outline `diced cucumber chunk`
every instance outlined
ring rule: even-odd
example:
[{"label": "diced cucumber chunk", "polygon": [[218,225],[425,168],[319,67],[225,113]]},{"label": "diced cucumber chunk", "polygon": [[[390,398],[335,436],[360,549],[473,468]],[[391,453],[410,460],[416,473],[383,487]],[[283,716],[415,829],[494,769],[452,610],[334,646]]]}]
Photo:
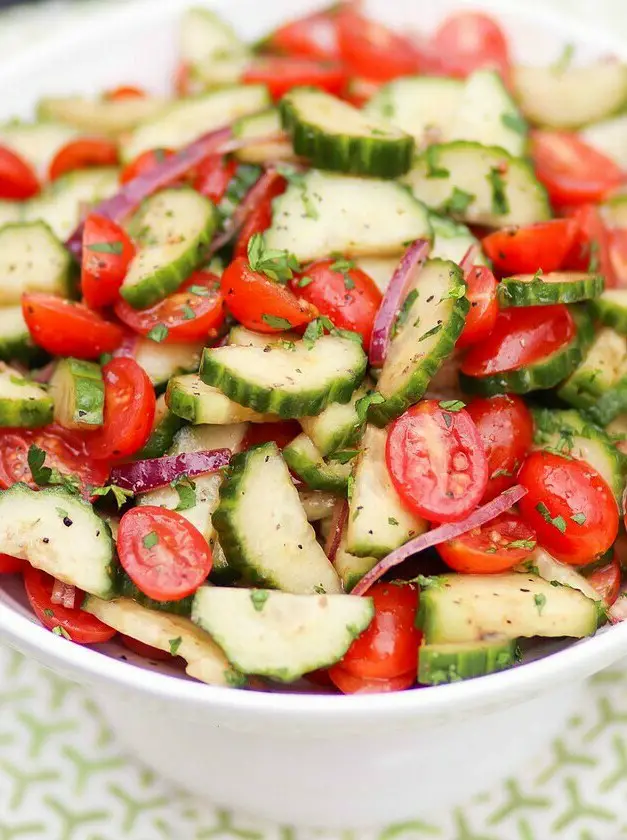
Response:
[{"label": "diced cucumber chunk", "polygon": [[474,260],[475,265],[486,265],[487,261],[481,250],[481,244],[466,225],[438,215],[433,213],[430,217],[431,224],[434,232],[434,243],[430,255],[432,259],[438,258],[459,264],[462,260],[470,247],[477,246],[476,256]]},{"label": "diced cucumber chunk", "polygon": [[165,393],[157,398],[154,422],[150,437],[144,446],[135,457],[139,460],[157,458],[161,457],[167,453],[173,442],[176,434],[184,424],[184,420],[169,410],[165,400]]},{"label": "diced cucumber chunk", "polygon": [[448,644],[428,644],[420,646],[418,662],[418,683],[425,685],[438,685],[460,681],[506,670],[517,664],[522,657],[516,639],[502,639],[504,640],[485,641]]},{"label": "diced cucumber chunk", "polygon": [[192,616],[193,621],[207,631],[224,652],[233,666],[243,673],[264,676],[283,682],[292,682],[304,674],[320,668],[326,668],[340,660],[353,642],[369,625],[374,615],[373,600],[342,595],[298,595],[264,590],[238,589],[219,587],[201,587],[195,595]]},{"label": "diced cucumber chunk", "polygon": [[101,367],[95,363],[72,358],[67,358],[59,361],[50,382],[50,394],[54,401],[54,420],[64,428],[88,431],[103,425],[104,399],[104,384]]},{"label": "diced cucumber chunk", "polygon": [[[258,113],[249,115],[240,118],[233,125],[233,136],[239,139],[264,138],[282,134],[281,118],[277,109],[271,108]],[[235,151],[235,155],[239,160],[250,163],[262,163],[269,161],[291,160],[295,157],[292,143],[284,139],[249,145]]]},{"label": "diced cucumber chunk", "polygon": [[62,123],[49,120],[44,120],[39,122],[29,123],[17,121],[12,121],[0,126],[0,143],[18,154],[32,166],[42,180],[48,180],[49,168],[50,164],[56,153],[71,140],[76,137],[76,130]]},{"label": "diced cucumber chunk", "polygon": [[598,331],[581,363],[561,387],[558,394],[564,401],[578,408],[589,408],[595,405],[601,397],[612,391],[627,374],[627,340],[610,328],[603,328]]},{"label": "diced cucumber chunk", "polygon": [[193,596],[189,596],[177,601],[158,601],[149,597],[142,592],[131,579],[121,566],[118,570],[115,599],[128,599],[147,609],[179,616],[183,616],[189,618],[191,615]]},{"label": "diced cucumber chunk", "polygon": [[341,580],[346,592],[350,592],[357,584],[378,562],[377,558],[371,556],[359,557],[346,551],[346,531],[345,531],[336,552],[333,564]]},{"label": "diced cucumber chunk", "polygon": [[188,372],[197,371],[204,347],[204,343],[173,343],[163,344],[148,338],[138,338],[134,347],[133,354],[135,360],[145,371],[155,388],[160,389],[165,387],[171,378]]},{"label": "diced cucumber chunk", "polygon": [[166,393],[166,401],[169,408],[173,413],[195,424],[216,424],[220,425],[236,423],[252,422],[263,423],[277,420],[276,415],[258,413],[231,400],[219,389],[206,385],[197,374],[174,376],[169,382]]},{"label": "diced cucumber chunk", "polygon": [[627,336],[627,290],[617,289],[612,289],[605,292],[590,304],[591,310],[595,318],[607,327],[611,327],[623,336]]},{"label": "diced cucumber chunk", "polygon": [[[538,546],[525,562],[516,570],[526,574],[531,571],[550,584],[559,584],[581,592],[586,597],[594,602],[602,603],[603,599],[599,593],[580,572],[573,567],[556,560],[543,549]],[[602,615],[599,609],[599,623],[602,623]]]},{"label": "diced cucumber chunk", "polygon": [[356,403],[366,395],[367,389],[362,386],[354,392],[349,402],[344,404],[336,403],[329,404],[319,415],[299,418],[300,425],[323,457],[342,449],[349,448],[355,444],[360,436],[363,424],[357,413]]},{"label": "diced cucumber chunk", "polygon": [[273,334],[261,333],[250,330],[239,324],[231,328],[228,338],[228,345],[247,347],[256,347],[262,349],[284,345],[299,340],[299,336],[295,333],[291,332],[271,333]]},{"label": "diced cucumber chunk", "polygon": [[21,304],[0,308],[0,360],[9,362],[16,361],[31,366],[45,359],[45,352],[34,344],[23,316]]},{"label": "diced cucumber chunk", "polygon": [[616,117],[588,125],[580,134],[581,139],[616,163],[622,169],[627,169],[627,115],[622,114]]},{"label": "diced cucumber chunk", "polygon": [[[603,291],[605,283],[603,275],[581,272],[554,272],[546,274],[540,273],[532,275],[518,275],[501,279],[498,288],[499,303],[501,308],[552,305],[557,303],[570,304],[598,297]],[[592,302],[590,306],[595,306],[597,302]]]},{"label": "diced cucumber chunk", "polygon": [[6,224],[0,230],[0,306],[20,304],[23,292],[43,292],[68,297],[71,291],[71,258],[68,252],[44,222]]},{"label": "diced cucumber chunk", "polygon": [[322,520],[328,520],[332,517],[335,505],[338,500],[336,495],[331,493],[311,490],[307,488],[299,487],[299,498],[309,522],[319,522]]},{"label": "diced cucumber chunk", "polygon": [[419,238],[432,239],[427,209],[399,183],[371,178],[367,179],[309,170],[298,183],[291,183],[286,192],[274,200],[272,224],[264,235],[268,248],[290,251],[301,263],[337,252],[349,257],[399,255],[404,251],[406,243]]},{"label": "diced cucumber chunk", "polygon": [[239,454],[232,459],[230,469],[220,489],[220,503],[213,516],[213,523],[228,562],[252,582],[295,593],[313,593],[319,591],[331,594],[341,590],[340,580],[318,542],[304,511],[286,465],[274,443],[268,443]]},{"label": "diced cucumber chunk", "polygon": [[44,426],[51,422],[53,417],[53,399],[43,387],[24,377],[22,373],[0,361],[0,427],[19,427],[34,428]]},{"label": "diced cucumber chunk", "polygon": [[61,487],[47,488],[34,491],[23,484],[16,484],[7,490],[0,492],[0,552],[26,560],[34,567],[40,569],[61,581],[102,598],[111,598],[115,590],[114,547],[109,526],[94,511],[91,505]]},{"label": "diced cucumber chunk", "polygon": [[327,491],[342,495],[347,494],[349,477],[352,469],[350,462],[342,463],[330,461],[326,462],[309,437],[305,434],[301,434],[283,449],[283,456],[290,470],[305,482],[311,489]]},{"label": "diced cucumber chunk", "polygon": [[122,99],[91,99],[79,96],[66,96],[62,97],[46,97],[39,102],[37,111],[39,118],[56,120],[84,133],[117,135],[134,129],[146,120],[153,119],[166,108],[166,100],[154,97],[141,97]]},{"label": "diced cucumber chunk", "polygon": [[388,287],[392,277],[398,266],[401,257],[397,255],[389,257],[380,257],[372,256],[360,257],[354,260],[356,267],[363,271],[371,277],[381,292],[384,294]]}]

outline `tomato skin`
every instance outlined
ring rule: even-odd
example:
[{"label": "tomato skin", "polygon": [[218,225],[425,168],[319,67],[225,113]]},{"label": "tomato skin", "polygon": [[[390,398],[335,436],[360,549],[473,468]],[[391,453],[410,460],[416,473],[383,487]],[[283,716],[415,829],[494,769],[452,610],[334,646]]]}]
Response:
[{"label": "tomato skin", "polygon": [[[145,336],[158,324],[164,325],[169,332],[163,340],[163,344],[209,340],[215,338],[219,329],[224,322],[226,314],[224,302],[220,287],[220,280],[214,273],[198,270],[191,275],[182,285],[179,290],[163,300],[146,309],[140,310],[134,309],[128,302],[121,298],[116,302],[114,309],[116,315],[123,323],[135,332]],[[196,294],[199,289],[205,289],[207,294]],[[192,311],[195,317],[189,317]]]},{"label": "tomato skin", "polygon": [[545,273],[557,271],[562,267],[573,245],[577,229],[576,223],[571,219],[554,219],[546,222],[542,222],[522,227],[508,227],[491,233],[482,240],[482,247],[486,255],[491,259],[495,269],[503,276],[519,274],[534,274],[539,270]]},{"label": "tomato skin", "polygon": [[[609,243],[609,257],[614,285],[619,288],[627,288],[627,229],[612,229],[608,231]],[[610,282],[607,281],[607,273],[606,276],[606,286],[610,288]]]},{"label": "tomato skin", "polygon": [[[88,306],[95,309],[112,305],[119,297],[119,289],[122,284],[129,265],[135,254],[135,247],[123,228],[107,218],[92,213],[85,220],[83,234],[83,246],[81,270],[81,287],[84,299]],[[103,247],[110,249],[103,252]]]},{"label": "tomato skin", "polygon": [[[537,533],[539,543],[555,558],[573,566],[586,565],[604,553],[611,547],[618,533],[618,510],[612,491],[598,473],[585,462],[570,459],[551,453],[537,451],[528,456],[519,473],[518,480],[528,491],[519,503],[520,515]],[[580,525],[571,518],[581,514],[585,519]],[[561,517],[557,525],[547,520]]]},{"label": "tomato skin", "polygon": [[409,39],[378,22],[365,17],[352,5],[346,4],[336,14],[336,23],[340,54],[351,76],[356,76],[371,80],[386,82],[402,76],[415,74],[421,69],[418,51]]},{"label": "tomato skin", "polygon": [[608,157],[587,144],[576,135],[568,132],[536,130],[531,132],[531,154],[538,178],[546,188],[552,203],[557,206],[574,205],[602,200],[605,195],[623,182],[624,176],[620,168]]},{"label": "tomato skin", "polygon": [[345,69],[339,62],[325,62],[304,58],[294,58],[287,56],[260,56],[254,60],[244,72],[241,81],[245,84],[265,84],[274,100],[278,100],[292,88],[303,86],[314,86],[334,95],[340,95],[345,82]]},{"label": "tomato skin", "polygon": [[467,285],[467,291],[466,295],[470,303],[470,309],[466,318],[463,330],[456,344],[457,348],[464,348],[477,343],[490,335],[496,322],[499,310],[497,296],[497,282],[491,270],[485,266],[478,265],[470,268],[465,275],[465,281]]},{"label": "tomato skin", "polygon": [[316,13],[291,21],[275,30],[265,41],[264,47],[272,51],[293,56],[323,60],[336,60],[340,58],[338,41],[334,14],[329,12]]},{"label": "tomato skin", "polygon": [[[174,511],[155,506],[139,506],[126,512],[120,520],[117,543],[121,564],[133,582],[149,597],[159,601],[178,600],[193,594],[206,579],[212,568],[212,556],[210,547],[200,532],[182,516]],[[152,538],[152,544],[146,544],[148,538]]]},{"label": "tomato skin", "polygon": [[262,274],[252,271],[246,258],[240,257],[234,260],[223,273],[221,280],[222,294],[229,310],[239,322],[249,329],[265,333],[281,332],[284,328],[271,326],[263,319],[264,315],[281,318],[294,327],[305,325],[318,316],[317,310],[307,302],[299,300],[287,287],[273,281]]},{"label": "tomato skin", "polygon": [[257,445],[272,441],[275,442],[278,448],[282,449],[298,436],[301,432],[301,428],[298,422],[294,420],[278,421],[280,422],[250,424],[242,445],[242,449],[245,450]]},{"label": "tomato skin", "polygon": [[10,556],[6,554],[0,553],[0,575],[5,574],[13,574],[21,572],[24,568],[25,564],[24,560]]},{"label": "tomato skin", "polygon": [[195,189],[215,204],[219,204],[226,192],[230,182],[235,175],[238,167],[237,161],[221,155],[210,155],[197,166],[194,184]]},{"label": "tomato skin", "polygon": [[24,293],[22,297],[22,312],[33,341],[53,355],[70,356],[88,360],[98,359],[103,353],[109,353],[116,349],[123,339],[123,332],[119,326],[106,320],[83,304],[69,301],[55,296],[43,293]]},{"label": "tomato skin", "polygon": [[272,202],[274,198],[282,194],[287,189],[287,180],[278,175],[266,182],[267,188],[264,195],[259,196],[258,204],[252,208],[241,229],[234,251],[234,257],[247,257],[248,244],[254,234],[266,232],[272,221]]},{"label": "tomato skin", "polygon": [[69,142],[57,152],[50,164],[49,171],[50,180],[55,180],[71,171],[88,167],[113,166],[118,163],[118,151],[117,146],[114,142],[100,138],[85,137]]},{"label": "tomato skin", "polygon": [[475,424],[483,445],[488,463],[488,483],[481,502],[486,503],[517,483],[516,475],[532,445],[533,439],[533,418],[525,403],[520,397],[513,395],[500,395],[489,398],[475,398],[465,408]]},{"label": "tomato skin", "polygon": [[[332,259],[318,261],[308,266],[301,275],[293,279],[292,286],[294,293],[311,304],[323,315],[328,317],[336,327],[359,333],[363,337],[364,346],[368,347],[375,318],[383,297],[380,291],[370,276],[358,268],[354,267],[343,273],[332,268],[338,262]],[[298,285],[303,276],[313,280],[305,286]]]},{"label": "tomato skin", "polygon": [[391,479],[404,504],[414,513],[432,522],[452,522],[464,519],[479,503],[486,489],[488,478],[488,463],[480,436],[470,416],[464,409],[454,412],[445,411],[435,400],[424,400],[409,409],[389,426],[386,448],[386,460]]},{"label": "tomato skin", "polygon": [[73,642],[80,644],[95,644],[107,642],[116,635],[116,631],[105,624],[94,616],[78,608],[69,608],[50,602],[55,578],[27,564],[24,570],[24,581],[27,595],[32,608],[41,624],[49,630],[59,627],[65,631]]},{"label": "tomato skin", "polygon": [[388,693],[405,690],[412,687],[416,681],[416,675],[415,670],[406,674],[388,679],[362,678],[355,676],[348,671],[337,665],[331,669],[331,682],[344,694],[363,694]]},{"label": "tomato skin", "polygon": [[123,85],[106,91],[104,95],[104,98],[110,101],[117,101],[141,98],[145,98],[147,94],[145,90],[139,87],[132,85]]},{"label": "tomato skin", "polygon": [[138,177],[146,174],[167,159],[171,157],[176,153],[172,150],[167,148],[157,148],[155,149],[147,150],[139,155],[122,169],[119,179],[121,184],[125,184],[133,180]]},{"label": "tomato skin", "polygon": [[551,306],[543,306],[540,319],[537,307],[510,308],[499,312],[491,336],[470,348],[461,366],[462,373],[472,376],[486,376],[520,368],[544,358],[572,340],[576,333],[576,326],[570,313],[564,305],[559,304]]},{"label": "tomato skin", "polygon": [[618,558],[615,552],[612,552],[612,557],[608,563],[596,569],[586,576],[589,582],[603,599],[607,607],[614,605],[619,596],[621,587],[621,566]]},{"label": "tomato skin", "polygon": [[39,192],[40,186],[37,176],[31,165],[15,152],[8,148],[0,145],[0,200],[25,200],[31,198]]},{"label": "tomato skin", "polygon": [[565,265],[569,270],[592,271],[597,271],[605,277],[606,288],[614,288],[618,283],[614,267],[614,260],[612,254],[612,240],[610,234],[604,222],[599,208],[591,204],[585,204],[572,210],[572,218],[576,228],[574,239],[570,250],[565,259]]},{"label": "tomato skin", "polygon": [[416,617],[418,605],[418,590],[413,584],[395,583],[376,583],[367,594],[373,599],[375,614],[370,626],[354,641],[341,661],[329,670],[329,675],[335,684],[337,670],[363,680],[387,680],[412,675],[411,683],[416,681],[418,650],[423,635],[416,625]]},{"label": "tomato skin", "polygon": [[459,12],[452,15],[442,22],[431,39],[431,71],[450,76],[465,78],[476,70],[488,67],[498,70],[507,83],[510,73],[509,46],[505,35],[499,25],[487,15],[477,12]]},{"label": "tomato skin", "polygon": [[[437,546],[437,551],[448,566],[458,573],[469,574],[494,574],[508,571],[528,557],[536,546],[536,533],[517,516],[505,513],[480,528],[476,528],[458,538]],[[523,541],[533,544],[529,547],[508,547],[509,543]]]}]

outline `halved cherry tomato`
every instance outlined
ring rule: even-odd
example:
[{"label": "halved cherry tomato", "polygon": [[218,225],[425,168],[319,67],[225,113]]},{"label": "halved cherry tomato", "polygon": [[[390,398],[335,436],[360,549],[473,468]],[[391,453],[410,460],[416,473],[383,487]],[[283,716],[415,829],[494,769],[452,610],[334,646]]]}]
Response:
[{"label": "halved cherry tomato", "polygon": [[398,77],[417,73],[420,69],[419,53],[411,40],[385,26],[362,15],[356,7],[351,4],[347,4],[336,13],[336,23],[340,54],[351,76],[356,76],[379,81],[389,81]]},{"label": "halved cherry tomato", "polygon": [[536,451],[529,455],[519,473],[518,480],[529,492],[519,501],[520,516],[536,531],[539,543],[556,559],[575,566],[588,564],[607,551],[612,545],[618,533],[618,509],[612,491],[603,479],[589,464],[547,452]]},{"label": "halved cherry tomato", "polygon": [[115,166],[118,161],[118,149],[116,144],[112,141],[101,138],[84,137],[70,142],[61,148],[55,155],[49,166],[49,176],[51,180],[55,180],[68,172],[89,167]]},{"label": "halved cherry tomato", "polygon": [[25,565],[25,561],[21,559],[13,557],[9,555],[0,553],[0,574],[13,574],[21,572]]},{"label": "halved cherry tomato", "polygon": [[105,99],[112,101],[126,100],[130,99],[145,98],[147,94],[144,89],[133,85],[123,85],[106,91],[104,95]]},{"label": "halved cherry tomato", "polygon": [[488,483],[481,502],[488,502],[516,483],[516,475],[531,447],[533,440],[533,419],[529,410],[521,398],[513,395],[500,395],[489,398],[475,398],[465,408],[475,424],[483,445],[488,462]]},{"label": "halved cherry tomato", "polygon": [[53,355],[72,356],[83,359],[97,359],[101,354],[111,352],[121,343],[124,335],[122,329],[116,324],[109,322],[83,304],[70,301],[44,293],[25,293],[22,297],[22,312],[33,341]]},{"label": "halved cherry tomato", "polygon": [[482,247],[486,255],[491,259],[495,269],[503,276],[519,274],[535,274],[537,270],[547,273],[559,270],[564,264],[567,256],[571,250],[577,229],[576,223],[571,219],[556,219],[522,227],[507,227],[490,234],[482,240]]},{"label": "halved cherry tomato", "polygon": [[576,326],[571,315],[566,306],[560,304],[552,306],[543,306],[540,314],[537,307],[510,308],[499,312],[494,328],[490,336],[482,342],[470,348],[461,366],[461,371],[470,376],[485,376],[516,369],[533,363],[548,356],[573,339],[576,333]]},{"label": "halved cherry tomato", "polygon": [[612,556],[609,561],[598,567],[588,574],[583,569],[582,571],[587,578],[589,582],[603,599],[603,600],[608,607],[613,605],[618,598],[621,587],[621,566],[618,558],[615,552],[612,552]]},{"label": "halved cherry tomato", "polygon": [[416,682],[416,672],[412,671],[400,676],[386,679],[362,678],[355,676],[338,665],[332,668],[331,682],[344,694],[364,694],[387,693],[402,691],[412,687]]},{"label": "halved cherry tomato", "polygon": [[155,392],[151,382],[144,370],[130,357],[121,357],[113,359],[102,368],[105,388],[104,425],[87,436],[88,451],[94,459],[118,459],[132,455],[144,446],[151,433],[156,406]]},{"label": "halved cherry tomato", "polygon": [[278,448],[282,449],[296,437],[300,434],[301,428],[297,421],[293,420],[278,421],[280,422],[250,424],[241,448],[246,449],[254,446],[272,441],[275,442]]},{"label": "halved cherry tomato", "polygon": [[141,153],[122,169],[119,179],[121,184],[125,184],[148,172],[168,158],[176,154],[173,150],[165,148],[155,148]]},{"label": "halved cherry tomato", "polygon": [[88,454],[85,439],[74,432],[64,429],[56,424],[33,430],[20,429],[4,430],[0,431],[0,488],[5,489],[20,481],[37,490],[28,463],[28,452],[31,445],[35,445],[46,453],[45,465],[56,469],[64,474],[77,476],[82,483],[85,494],[89,495],[89,487],[103,485],[109,476],[109,465],[105,462],[92,461]]},{"label": "halved cherry tomato", "polygon": [[437,546],[437,550],[447,565],[457,572],[467,574],[490,574],[508,571],[529,556],[536,546],[536,536],[534,531],[516,515],[504,514],[480,528],[476,528],[455,539]]},{"label": "halved cherry tomato", "polygon": [[250,267],[247,259],[240,257],[232,262],[223,273],[221,280],[221,288],[227,307],[239,322],[249,329],[267,333],[277,332],[306,324],[318,316],[317,310],[307,302],[299,300],[286,286],[271,280],[264,274],[253,271]]},{"label": "halved cherry tomato", "polygon": [[237,160],[223,155],[210,155],[202,161],[196,169],[196,174],[194,184],[195,189],[216,204],[220,202],[224,196],[231,180],[235,176],[238,166]]},{"label": "halved cherry tomato", "polygon": [[433,522],[451,522],[463,519],[477,506],[484,494],[488,479],[488,463],[479,432],[466,410],[448,411],[435,400],[425,400],[410,408],[390,426],[386,446],[386,460],[392,481],[404,504],[413,512]]},{"label": "halved cherry tomato", "polygon": [[255,233],[263,233],[270,225],[272,221],[272,200],[286,191],[287,185],[286,179],[274,172],[274,176],[265,180],[266,187],[265,194],[259,196],[257,205],[251,209],[241,229],[234,251],[234,257],[246,257],[249,241]]},{"label": "halved cherry tomato", "polygon": [[[612,273],[616,286],[620,288],[627,288],[627,229],[621,229],[617,228],[608,230],[609,244],[609,256],[612,269]],[[605,284],[609,287],[610,283]]]},{"label": "halved cherry tomato", "polygon": [[163,343],[189,342],[213,339],[225,319],[226,314],[223,297],[220,288],[220,280],[214,273],[199,270],[193,273],[175,293],[146,309],[140,310],[135,309],[123,299],[119,298],[114,307],[117,317],[130,328],[141,335],[147,335],[157,325],[164,325],[168,331]]},{"label": "halved cherry tomato", "polygon": [[209,575],[212,565],[211,549],[202,535],[188,520],[174,511],[155,506],[139,506],[126,512],[120,521],[117,542],[121,565],[138,588],[149,597],[159,601],[178,600],[193,594]]},{"label": "halved cherry tomato", "polygon": [[367,594],[373,599],[375,614],[370,626],[355,640],[341,661],[329,670],[329,677],[345,693],[354,693],[354,688],[347,692],[349,680],[377,681],[402,680],[404,689],[416,681],[418,658],[418,650],[423,634],[416,628],[416,616],[418,605],[418,592],[414,584],[395,583],[376,583]]},{"label": "halved cherry tomato", "polygon": [[100,308],[113,304],[119,297],[118,291],[126,275],[128,267],[135,254],[135,247],[124,229],[108,218],[92,213],[84,221],[81,273],[81,287],[84,300],[91,308]]},{"label": "halved cherry tomato", "polygon": [[490,335],[494,327],[498,315],[497,282],[491,270],[487,266],[475,265],[464,275],[467,286],[467,297],[470,303],[470,308],[463,329],[456,346],[460,349],[477,343]]},{"label": "halved cherry tomato", "polygon": [[120,634],[119,639],[125,647],[134,653],[147,659],[155,661],[168,661],[174,659],[169,653],[153,647],[126,635]]},{"label": "halved cherry tomato", "polygon": [[58,632],[62,636],[67,635],[71,641],[80,644],[95,644],[107,642],[116,635],[116,631],[92,615],[78,608],[69,608],[52,603],[51,599],[54,582],[54,578],[47,574],[26,564],[24,571],[24,581],[27,595],[32,608],[42,625],[48,629]]},{"label": "halved cherry tomato", "polygon": [[335,18],[335,13],[331,11],[323,11],[306,16],[287,23],[272,32],[264,42],[264,49],[293,56],[323,60],[335,60],[339,58],[339,49]]},{"label": "halved cherry tomato", "polygon": [[40,188],[39,182],[36,174],[32,167],[20,156],[7,147],[0,146],[0,200],[26,200],[37,194]]},{"label": "halved cherry tomato", "polygon": [[557,206],[570,205],[600,201],[606,194],[620,185],[624,179],[624,175],[620,168],[608,157],[587,144],[575,134],[565,132],[536,130],[531,133],[531,152],[538,179],[546,186],[551,202]]},{"label": "halved cherry tomato", "polygon": [[476,12],[457,12],[441,23],[430,40],[429,50],[431,58],[429,70],[445,75],[464,78],[476,70],[484,68],[493,68],[499,71],[504,79],[508,82],[510,71],[509,49],[506,37],[499,25],[487,15]]},{"label": "halved cherry tomato", "polygon": [[610,232],[605,224],[599,208],[592,204],[585,204],[572,210],[572,218],[575,225],[575,234],[571,249],[564,260],[565,268],[572,270],[600,272],[605,278],[606,288],[612,288],[618,285],[614,269]]},{"label": "halved cherry tomato", "polygon": [[294,87],[307,86],[313,86],[321,89],[331,94],[340,95],[345,82],[345,70],[339,62],[324,62],[311,59],[279,56],[264,57],[260,56],[247,67],[242,76],[242,82],[246,84],[262,84],[266,85],[273,99],[277,100]]},{"label": "halved cherry tomato", "polygon": [[336,327],[361,333],[365,347],[369,345],[373,324],[382,299],[382,294],[370,276],[349,261],[342,259],[336,260],[322,260],[309,265],[302,274],[292,280],[292,288],[294,293],[317,308],[321,314],[328,317]]}]

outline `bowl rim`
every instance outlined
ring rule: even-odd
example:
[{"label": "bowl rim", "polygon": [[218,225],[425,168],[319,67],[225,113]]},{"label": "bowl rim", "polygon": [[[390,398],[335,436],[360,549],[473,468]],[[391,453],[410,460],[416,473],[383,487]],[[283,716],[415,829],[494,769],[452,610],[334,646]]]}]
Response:
[{"label": "bowl rim", "polygon": [[[627,650],[627,624],[604,628],[596,636],[574,642],[564,649],[510,670],[459,683],[385,694],[335,695],[234,690],[161,673],[106,655],[97,648],[83,647],[54,635],[0,599],[0,638],[48,666],[56,667],[92,683],[105,683],[159,699],[231,712],[253,713],[258,716],[275,716],[319,718],[383,719],[393,714],[396,719],[437,715],[482,706],[487,702],[502,701],[547,690],[567,678],[586,677],[618,660]],[[29,47],[0,68],[0,83],[9,84],[34,65],[53,66],[54,59],[69,54],[74,46],[88,39],[100,41],[109,34],[112,38],[120,25],[139,26],[144,15],[167,17],[188,7],[189,2],[166,0],[135,0],[127,5],[97,11],[51,39],[47,44]],[[627,57],[625,45],[607,33],[586,23],[569,21],[567,13],[549,9],[516,7],[510,0],[457,0],[459,5],[497,14],[514,13],[541,28],[564,29],[564,44],[570,38],[581,44],[592,43],[618,56]]]}]

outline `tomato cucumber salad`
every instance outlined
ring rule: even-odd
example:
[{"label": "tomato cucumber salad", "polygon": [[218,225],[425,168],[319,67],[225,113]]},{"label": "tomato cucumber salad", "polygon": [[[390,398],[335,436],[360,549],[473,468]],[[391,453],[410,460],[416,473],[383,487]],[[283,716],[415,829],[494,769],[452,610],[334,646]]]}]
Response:
[{"label": "tomato cucumber salad", "polygon": [[88,98],[71,94],[41,99],[35,120],[0,125],[0,574],[21,576],[33,613],[60,641],[89,645],[115,640],[151,661],[164,659],[207,684],[263,690],[294,681],[300,691],[386,692],[459,681],[515,667],[538,639],[580,639],[627,617],[623,508],[627,457],[627,65],[608,59],[581,66],[569,45],[550,67],[517,66],[500,25],[482,13],[462,12],[446,19],[435,32],[406,36],[367,17],[359,2],[345,2],[283,25],[252,46],[208,9],[191,9],[182,20],[179,64],[169,98],[128,85]]}]

